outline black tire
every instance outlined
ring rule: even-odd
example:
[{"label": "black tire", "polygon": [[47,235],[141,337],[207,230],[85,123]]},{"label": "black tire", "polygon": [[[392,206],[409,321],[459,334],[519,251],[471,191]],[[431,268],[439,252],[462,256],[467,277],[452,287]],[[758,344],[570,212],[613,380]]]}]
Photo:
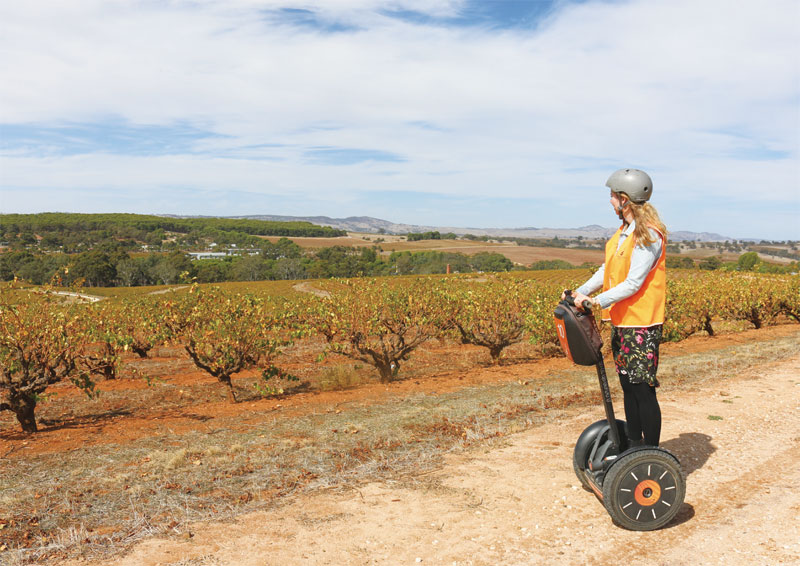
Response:
[{"label": "black tire", "polygon": [[[584,470],[588,469],[588,462],[596,439],[598,435],[602,435],[601,442],[605,441],[608,435],[607,420],[603,419],[594,423],[585,429],[576,443],[573,453],[573,470],[580,481],[583,488],[587,491],[594,493],[586,476]],[[626,438],[626,422],[619,419],[615,419],[617,424],[620,436],[622,439]]]},{"label": "black tire", "polygon": [[610,467],[603,484],[603,499],[605,507],[615,523],[627,529],[637,531],[648,531],[658,529],[669,523],[679,511],[683,503],[685,495],[685,478],[678,461],[674,456],[664,449],[650,448],[632,452],[624,456]]},{"label": "black tire", "polygon": [[581,451],[577,445],[573,455],[573,469],[581,484],[584,490],[591,492],[593,492],[587,479],[584,470],[588,461],[588,458],[591,448],[590,446],[587,450]]}]

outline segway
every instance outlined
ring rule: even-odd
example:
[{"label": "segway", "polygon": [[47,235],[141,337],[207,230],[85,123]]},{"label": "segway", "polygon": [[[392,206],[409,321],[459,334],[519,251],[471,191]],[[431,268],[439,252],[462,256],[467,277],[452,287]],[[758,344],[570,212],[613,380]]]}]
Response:
[{"label": "segway", "polygon": [[617,524],[629,530],[646,531],[658,529],[669,523],[681,508],[685,494],[685,478],[677,458],[665,448],[647,446],[627,447],[626,422],[615,418],[609,386],[601,351],[602,342],[589,301],[585,301],[581,310],[576,307],[570,291],[565,291],[566,298],[555,309],[554,316],[560,344],[568,358],[576,364],[596,367],[606,418],[592,424],[584,430],[578,439],[573,453],[573,468],[584,488],[595,493]]}]

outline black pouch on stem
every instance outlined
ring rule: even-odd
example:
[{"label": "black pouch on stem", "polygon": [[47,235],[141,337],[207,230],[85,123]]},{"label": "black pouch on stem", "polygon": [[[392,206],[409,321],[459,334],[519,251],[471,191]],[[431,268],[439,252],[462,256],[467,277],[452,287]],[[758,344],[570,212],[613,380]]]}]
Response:
[{"label": "black pouch on stem", "polygon": [[576,364],[588,366],[597,364],[602,361],[602,340],[593,313],[580,310],[566,301],[561,301],[554,312],[554,318],[561,346],[568,358]]}]

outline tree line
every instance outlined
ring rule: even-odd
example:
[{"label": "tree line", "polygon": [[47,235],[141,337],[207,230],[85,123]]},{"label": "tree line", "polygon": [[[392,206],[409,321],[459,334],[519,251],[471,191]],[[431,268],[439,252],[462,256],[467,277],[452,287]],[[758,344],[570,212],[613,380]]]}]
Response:
[{"label": "tree line", "polygon": [[143,245],[151,248],[186,249],[211,243],[245,246],[257,244],[261,236],[312,237],[334,237],[347,235],[345,231],[304,222],[284,222],[212,217],[180,218],[118,213],[104,214],[52,213],[33,214],[0,214],[0,243],[15,249],[29,249],[35,247],[41,250],[71,253],[86,251],[100,244],[115,241],[130,249],[140,249]]},{"label": "tree line", "polygon": [[340,246],[325,247],[315,251],[304,250],[286,237],[274,243],[259,239],[258,246],[244,253],[217,258],[192,260],[189,255],[179,250],[132,254],[120,243],[104,243],[89,251],[76,254],[48,254],[22,250],[10,251],[0,254],[0,280],[9,281],[16,278],[35,284],[45,284],[57,278],[63,286],[80,282],[91,287],[135,286],[169,284],[192,280],[204,283],[240,281],[318,279],[322,278],[421,274],[443,274],[449,270],[454,273],[511,271],[515,265],[502,254],[483,252],[470,256],[459,253],[428,251],[413,252],[403,251],[383,256],[379,247],[359,248]]}]

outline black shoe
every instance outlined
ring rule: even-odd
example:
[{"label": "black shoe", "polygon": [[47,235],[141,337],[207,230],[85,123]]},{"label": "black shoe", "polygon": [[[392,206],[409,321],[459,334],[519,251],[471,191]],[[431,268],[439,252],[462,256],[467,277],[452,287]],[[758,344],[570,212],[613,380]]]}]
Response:
[{"label": "black shoe", "polygon": [[644,446],[644,442],[643,439],[630,439],[630,437],[627,441],[628,448],[631,448]]}]

